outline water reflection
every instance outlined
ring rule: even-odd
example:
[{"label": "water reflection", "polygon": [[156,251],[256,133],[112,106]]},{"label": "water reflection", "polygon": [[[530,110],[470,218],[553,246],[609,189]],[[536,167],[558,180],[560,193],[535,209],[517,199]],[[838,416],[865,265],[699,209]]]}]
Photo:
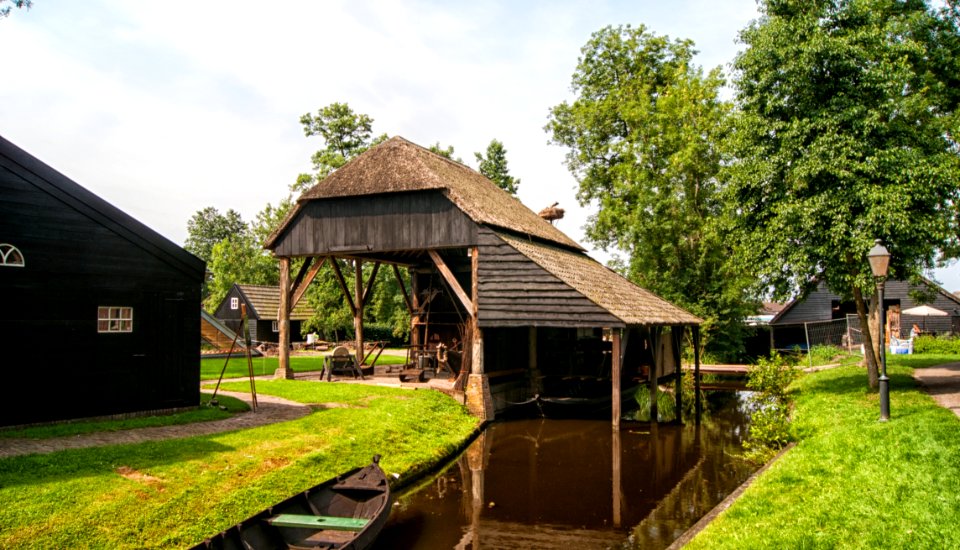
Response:
[{"label": "water reflection", "polygon": [[388,524],[378,540],[377,548],[557,548],[575,546],[579,548],[665,548],[748,477],[753,469],[735,456],[740,452],[747,420],[733,401],[712,414],[699,428],[693,425],[681,426],[649,424],[624,425],[620,432],[613,432],[609,422],[589,420],[522,420],[494,423],[450,466],[430,480],[399,495]]}]

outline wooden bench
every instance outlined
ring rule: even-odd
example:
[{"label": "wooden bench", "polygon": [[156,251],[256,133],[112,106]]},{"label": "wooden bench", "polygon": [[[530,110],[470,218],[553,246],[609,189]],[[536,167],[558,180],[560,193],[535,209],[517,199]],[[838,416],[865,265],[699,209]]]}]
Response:
[{"label": "wooden bench", "polygon": [[353,518],[307,515],[293,514],[280,514],[267,520],[271,525],[279,527],[288,527],[359,532],[369,523],[369,520],[364,518]]}]

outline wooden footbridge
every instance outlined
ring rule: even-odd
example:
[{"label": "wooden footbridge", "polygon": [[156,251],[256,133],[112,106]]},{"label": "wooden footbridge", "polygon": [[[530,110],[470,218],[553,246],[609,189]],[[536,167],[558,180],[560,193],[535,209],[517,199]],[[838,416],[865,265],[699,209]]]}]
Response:
[{"label": "wooden footbridge", "polygon": [[[706,382],[701,382],[700,389],[713,391],[720,390],[728,390],[732,391],[745,389],[746,379],[749,367],[749,365],[737,364],[700,364],[699,369],[700,375],[712,375],[713,380]],[[693,365],[683,365],[685,371],[692,372],[695,370]]]}]

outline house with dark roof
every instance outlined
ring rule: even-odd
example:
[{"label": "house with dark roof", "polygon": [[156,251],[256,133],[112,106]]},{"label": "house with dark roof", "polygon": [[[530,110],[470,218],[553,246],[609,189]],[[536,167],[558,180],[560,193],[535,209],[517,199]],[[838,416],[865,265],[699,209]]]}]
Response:
[{"label": "house with dark roof", "polygon": [[[701,319],[638,286],[589,257],[579,244],[474,170],[396,136],[351,160],[305,193],[265,245],[281,262],[280,376],[289,376],[284,366],[289,335],[285,315],[322,264],[336,258],[353,264],[355,283],[349,292],[338,261],[330,262],[354,312],[358,346],[361,350],[363,309],[369,289],[362,279],[361,264],[389,265],[399,281],[412,318],[411,346],[415,348],[443,344],[446,349],[462,349],[467,404],[476,415],[488,419],[509,404],[549,390],[548,380],[595,378],[615,392],[637,378],[644,378],[652,392],[660,379],[680,380],[679,355],[681,335],[688,328],[697,336]],[[296,276],[288,272],[291,258],[307,259]],[[614,397],[612,416],[617,423],[620,401]],[[402,267],[409,273],[409,291],[399,271]]]},{"label": "house with dark roof", "polygon": [[[250,330],[250,338],[255,343],[277,343],[279,335],[278,316],[280,301],[279,287],[272,286],[246,285],[235,283],[214,312],[214,316],[235,332],[240,331],[242,306],[246,308],[246,313]],[[290,313],[290,331],[293,339],[301,336],[301,323],[309,319],[313,313],[305,300],[300,300]]]},{"label": "house with dark roof", "polygon": [[[884,302],[887,335],[907,338],[914,323],[927,332],[937,334],[960,333],[960,298],[944,289],[929,279],[923,279],[918,288],[903,280],[890,280],[885,283]],[[856,314],[856,306],[853,301],[844,299],[820,282],[815,289],[805,296],[790,301],[769,323],[773,329],[773,348],[786,349],[805,345],[807,335],[804,331],[806,326],[809,333],[809,327],[843,320]],[[944,316],[919,316],[901,313],[921,305],[913,296],[917,290],[933,295],[933,301],[925,304],[944,312]],[[860,342],[854,335],[848,335],[853,342]],[[830,344],[840,344],[838,337]],[[853,320],[854,325],[859,329],[859,321]]]},{"label": "house with dark roof", "polygon": [[[182,408],[199,405],[199,314],[205,263],[2,137],[0,141],[0,324],[6,398],[0,401],[0,425],[14,425]],[[13,393],[30,394],[29,398],[12,399]]]}]

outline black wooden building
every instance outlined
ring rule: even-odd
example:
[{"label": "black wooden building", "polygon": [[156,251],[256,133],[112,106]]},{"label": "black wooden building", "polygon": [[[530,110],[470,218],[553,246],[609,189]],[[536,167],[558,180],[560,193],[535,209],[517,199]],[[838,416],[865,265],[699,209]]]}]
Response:
[{"label": "black wooden building", "polygon": [[[930,334],[948,334],[960,332],[960,298],[927,279],[923,279],[918,288],[903,280],[890,280],[885,282],[884,303],[887,336],[908,338],[912,325],[916,324]],[[804,344],[811,328],[832,323],[840,323],[856,314],[856,306],[852,300],[845,300],[821,282],[809,295],[792,300],[770,321],[772,346],[776,349],[787,349]],[[919,316],[902,313],[920,305],[913,296],[916,289],[933,296],[933,300],[926,304],[947,314],[943,316]],[[830,344],[841,345],[841,332],[837,332]],[[859,328],[859,321],[852,321]],[[854,344],[860,341],[852,337]]]},{"label": "black wooden building", "polygon": [[[322,264],[332,265],[354,312],[358,340],[362,340],[362,311],[372,277],[364,283],[360,265],[390,266],[403,287],[400,268],[408,269],[411,289],[402,288],[413,322],[411,344],[416,349],[440,344],[463,352],[467,404],[475,414],[488,419],[508,404],[548,390],[551,379],[591,378],[618,392],[624,381],[666,377],[678,380],[680,339],[685,327],[697,332],[701,319],[639,287],[587,256],[581,246],[479,173],[396,136],[352,160],[305,193],[266,245],[281,262],[281,316],[295,303]],[[342,269],[333,259],[347,260],[353,265],[354,292],[349,292]],[[281,317],[281,368],[277,376],[290,376],[284,365],[284,321]],[[288,271],[293,257],[307,260],[295,276]]]},{"label": "black wooden building", "polygon": [[0,137],[0,354],[6,398],[0,400],[0,426],[181,408],[199,405],[199,310],[205,263],[8,141]]},{"label": "black wooden building", "polygon": [[[215,311],[214,316],[235,332],[240,331],[241,321],[241,306],[245,306],[252,341],[256,343],[277,343],[279,336],[278,319],[280,287],[270,286],[237,284],[235,283]],[[310,319],[312,312],[305,300],[299,302],[290,313],[290,325],[291,337],[295,339],[302,336],[301,325],[303,321]]]}]

